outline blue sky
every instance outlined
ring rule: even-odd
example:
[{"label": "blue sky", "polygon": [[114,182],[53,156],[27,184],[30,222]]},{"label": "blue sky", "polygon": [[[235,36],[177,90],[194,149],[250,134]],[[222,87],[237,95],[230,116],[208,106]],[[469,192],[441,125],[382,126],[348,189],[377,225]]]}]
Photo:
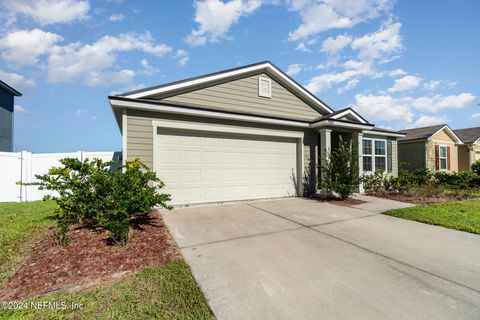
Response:
[{"label": "blue sky", "polygon": [[392,129],[447,123],[454,128],[480,126],[480,74],[479,1],[461,1],[321,0],[237,0],[163,1],[9,0],[0,0],[0,18],[4,27],[0,34],[0,78],[22,92],[23,96],[16,99],[15,128],[15,149],[41,152],[121,150],[121,137],[107,101],[107,95],[172,81],[269,59],[335,109],[351,106],[374,124]]}]

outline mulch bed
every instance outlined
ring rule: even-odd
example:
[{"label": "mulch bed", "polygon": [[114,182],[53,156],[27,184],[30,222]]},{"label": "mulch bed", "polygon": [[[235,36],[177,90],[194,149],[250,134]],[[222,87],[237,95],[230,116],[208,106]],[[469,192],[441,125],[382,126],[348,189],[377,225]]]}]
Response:
[{"label": "mulch bed", "polygon": [[454,194],[456,193],[447,193],[443,192],[437,193],[417,191],[377,191],[379,192],[368,193],[368,195],[399,201],[417,204],[424,204],[439,203],[453,201],[459,201],[469,199],[473,196],[465,193]]},{"label": "mulch bed", "polygon": [[344,200],[338,199],[330,199],[324,200],[328,203],[341,206],[354,206],[366,203],[366,201],[359,200],[359,199],[352,198],[348,198]]},{"label": "mulch bed", "polygon": [[51,231],[36,243],[32,249],[30,256],[16,269],[11,277],[0,291],[0,300],[12,300],[42,294],[61,291],[77,291],[99,284],[108,283],[147,266],[160,266],[180,257],[179,252],[161,218],[157,210],[150,217],[141,213],[135,217],[128,244],[124,246],[107,244],[108,232],[101,230],[93,230],[81,225],[74,226],[69,233],[69,244],[63,248],[57,245]]}]

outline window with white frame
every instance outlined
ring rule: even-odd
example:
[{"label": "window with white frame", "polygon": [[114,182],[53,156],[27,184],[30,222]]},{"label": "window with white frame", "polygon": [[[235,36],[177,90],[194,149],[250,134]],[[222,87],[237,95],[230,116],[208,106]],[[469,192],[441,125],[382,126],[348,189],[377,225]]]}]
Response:
[{"label": "window with white frame", "polygon": [[362,143],[363,163],[363,171],[370,172],[375,172],[376,170],[380,170],[387,171],[387,159],[386,140],[378,139],[363,139]]},{"label": "window with white frame", "polygon": [[439,169],[442,170],[447,170],[448,157],[447,146],[445,145],[439,145]]}]

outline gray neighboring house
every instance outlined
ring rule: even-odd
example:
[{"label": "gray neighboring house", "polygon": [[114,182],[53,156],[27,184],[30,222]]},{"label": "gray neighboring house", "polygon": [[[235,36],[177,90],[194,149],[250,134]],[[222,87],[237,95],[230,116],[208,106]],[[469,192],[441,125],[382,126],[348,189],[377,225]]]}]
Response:
[{"label": "gray neighboring house", "polygon": [[359,168],[361,173],[383,169],[389,174],[396,175],[398,170],[397,157],[397,139],[405,134],[375,127],[355,111],[349,108],[335,111],[329,106],[268,61],[108,97],[123,138],[123,160],[131,160],[138,157],[166,183],[166,191],[172,195],[172,204],[190,204],[305,195],[316,193],[318,188],[319,166],[324,160],[327,153],[338,146],[340,136],[353,143],[359,152]]},{"label": "gray neighboring house", "polygon": [[459,146],[458,151],[458,163],[459,171],[466,171],[470,170],[473,163],[480,160],[480,127],[472,127],[474,128],[469,128],[454,130],[455,134],[463,141],[463,145]]},{"label": "gray neighboring house", "polygon": [[14,97],[22,94],[4,82],[0,80],[0,151],[7,152],[13,152],[13,141],[14,119]]}]

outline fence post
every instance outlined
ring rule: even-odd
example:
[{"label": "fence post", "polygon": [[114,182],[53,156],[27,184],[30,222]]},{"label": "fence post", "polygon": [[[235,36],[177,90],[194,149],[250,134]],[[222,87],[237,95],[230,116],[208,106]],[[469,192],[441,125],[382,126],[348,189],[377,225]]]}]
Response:
[{"label": "fence post", "polygon": [[32,153],[27,151],[21,151],[21,177],[20,198],[20,202],[26,202],[31,200],[31,187],[23,184],[32,182]]}]

